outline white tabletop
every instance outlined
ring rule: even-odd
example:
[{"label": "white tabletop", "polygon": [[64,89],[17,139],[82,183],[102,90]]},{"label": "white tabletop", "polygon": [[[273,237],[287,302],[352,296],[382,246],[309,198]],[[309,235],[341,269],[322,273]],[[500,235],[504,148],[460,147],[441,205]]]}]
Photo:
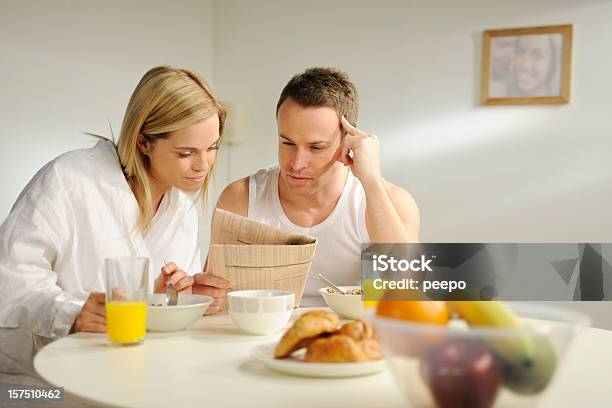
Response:
[{"label": "white tabletop", "polygon": [[[204,316],[186,331],[174,333],[148,333],[144,345],[116,348],[106,346],[105,334],[79,333],[63,338],[44,347],[37,355],[34,362],[36,370],[45,380],[54,385],[64,387],[67,393],[100,405],[120,407],[236,407],[240,406],[297,407],[400,407],[406,404],[389,371],[365,377],[330,379],[304,378],[285,375],[271,371],[249,356],[249,350],[256,345],[275,341],[281,336],[251,336],[243,334],[231,321],[228,315]],[[545,407],[608,406],[612,405],[610,363],[612,359],[612,332],[598,329],[588,329],[579,334],[563,367],[540,406]]]}]

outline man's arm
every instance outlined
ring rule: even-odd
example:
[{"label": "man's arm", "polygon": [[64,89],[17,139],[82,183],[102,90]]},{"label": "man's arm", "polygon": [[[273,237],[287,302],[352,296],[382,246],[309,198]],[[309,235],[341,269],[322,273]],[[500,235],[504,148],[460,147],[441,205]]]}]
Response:
[{"label": "man's arm", "polygon": [[369,237],[373,243],[419,242],[420,217],[419,210],[412,196],[404,189],[391,183],[384,181],[379,184],[369,185],[367,189],[364,187],[366,195],[366,225]]},{"label": "man's arm", "polygon": [[216,208],[222,209],[245,217],[248,215],[249,193],[249,177],[237,180],[228,185],[221,194],[217,202]]},{"label": "man's arm", "polygon": [[[419,232],[420,218],[418,208],[414,200],[406,190],[383,180],[380,170],[380,162],[379,155],[380,145],[378,136],[361,131],[350,124],[343,116],[341,122],[342,129],[346,132],[339,150],[337,160],[350,167],[352,172],[360,181],[364,189],[366,198],[366,225],[370,239],[374,243],[407,243],[419,241]],[[348,153],[352,151],[352,158]]]}]

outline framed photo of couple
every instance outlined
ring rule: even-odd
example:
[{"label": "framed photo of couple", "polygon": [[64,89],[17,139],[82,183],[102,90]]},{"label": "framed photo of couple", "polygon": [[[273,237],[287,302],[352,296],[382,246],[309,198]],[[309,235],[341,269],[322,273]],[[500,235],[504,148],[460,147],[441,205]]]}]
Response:
[{"label": "framed photo of couple", "polygon": [[481,101],[483,105],[559,104],[564,104],[570,102],[571,57],[573,28],[572,24],[553,26],[490,30],[485,31],[483,37],[483,61]]}]

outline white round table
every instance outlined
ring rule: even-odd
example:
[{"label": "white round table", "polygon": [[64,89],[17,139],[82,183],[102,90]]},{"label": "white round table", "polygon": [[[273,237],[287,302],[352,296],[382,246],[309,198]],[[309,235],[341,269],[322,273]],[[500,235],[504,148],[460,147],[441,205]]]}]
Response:
[{"label": "white round table", "polygon": [[[204,316],[186,331],[173,333],[148,333],[143,345],[116,348],[107,346],[105,334],[79,333],[65,337],[46,346],[35,357],[34,364],[36,371],[51,385],[64,387],[67,394],[96,405],[120,407],[234,407],[255,406],[278,407],[399,407],[407,405],[388,370],[371,376],[333,379],[304,378],[280,374],[269,370],[249,356],[249,350],[259,344],[276,341],[280,336],[252,336],[243,334],[231,321],[228,315]],[[612,406],[610,363],[612,359],[612,332],[598,329],[587,329],[578,335],[562,368],[541,403],[540,407],[589,407]]]}]

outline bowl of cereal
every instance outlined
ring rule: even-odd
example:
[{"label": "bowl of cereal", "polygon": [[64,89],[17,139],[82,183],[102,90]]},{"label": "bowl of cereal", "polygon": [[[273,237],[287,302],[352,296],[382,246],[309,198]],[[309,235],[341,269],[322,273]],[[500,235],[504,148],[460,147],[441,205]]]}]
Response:
[{"label": "bowl of cereal", "polygon": [[148,296],[147,315],[147,331],[154,332],[170,332],[183,330],[190,325],[196,322],[205,312],[209,305],[213,303],[214,299],[211,296],[187,294],[178,294],[178,303],[174,306],[166,306],[166,294],[151,294]]},{"label": "bowl of cereal", "polygon": [[361,316],[364,310],[362,303],[362,290],[360,286],[339,286],[339,288],[345,291],[345,294],[330,286],[319,289],[319,292],[329,307],[335,312],[348,319],[359,319]]}]

